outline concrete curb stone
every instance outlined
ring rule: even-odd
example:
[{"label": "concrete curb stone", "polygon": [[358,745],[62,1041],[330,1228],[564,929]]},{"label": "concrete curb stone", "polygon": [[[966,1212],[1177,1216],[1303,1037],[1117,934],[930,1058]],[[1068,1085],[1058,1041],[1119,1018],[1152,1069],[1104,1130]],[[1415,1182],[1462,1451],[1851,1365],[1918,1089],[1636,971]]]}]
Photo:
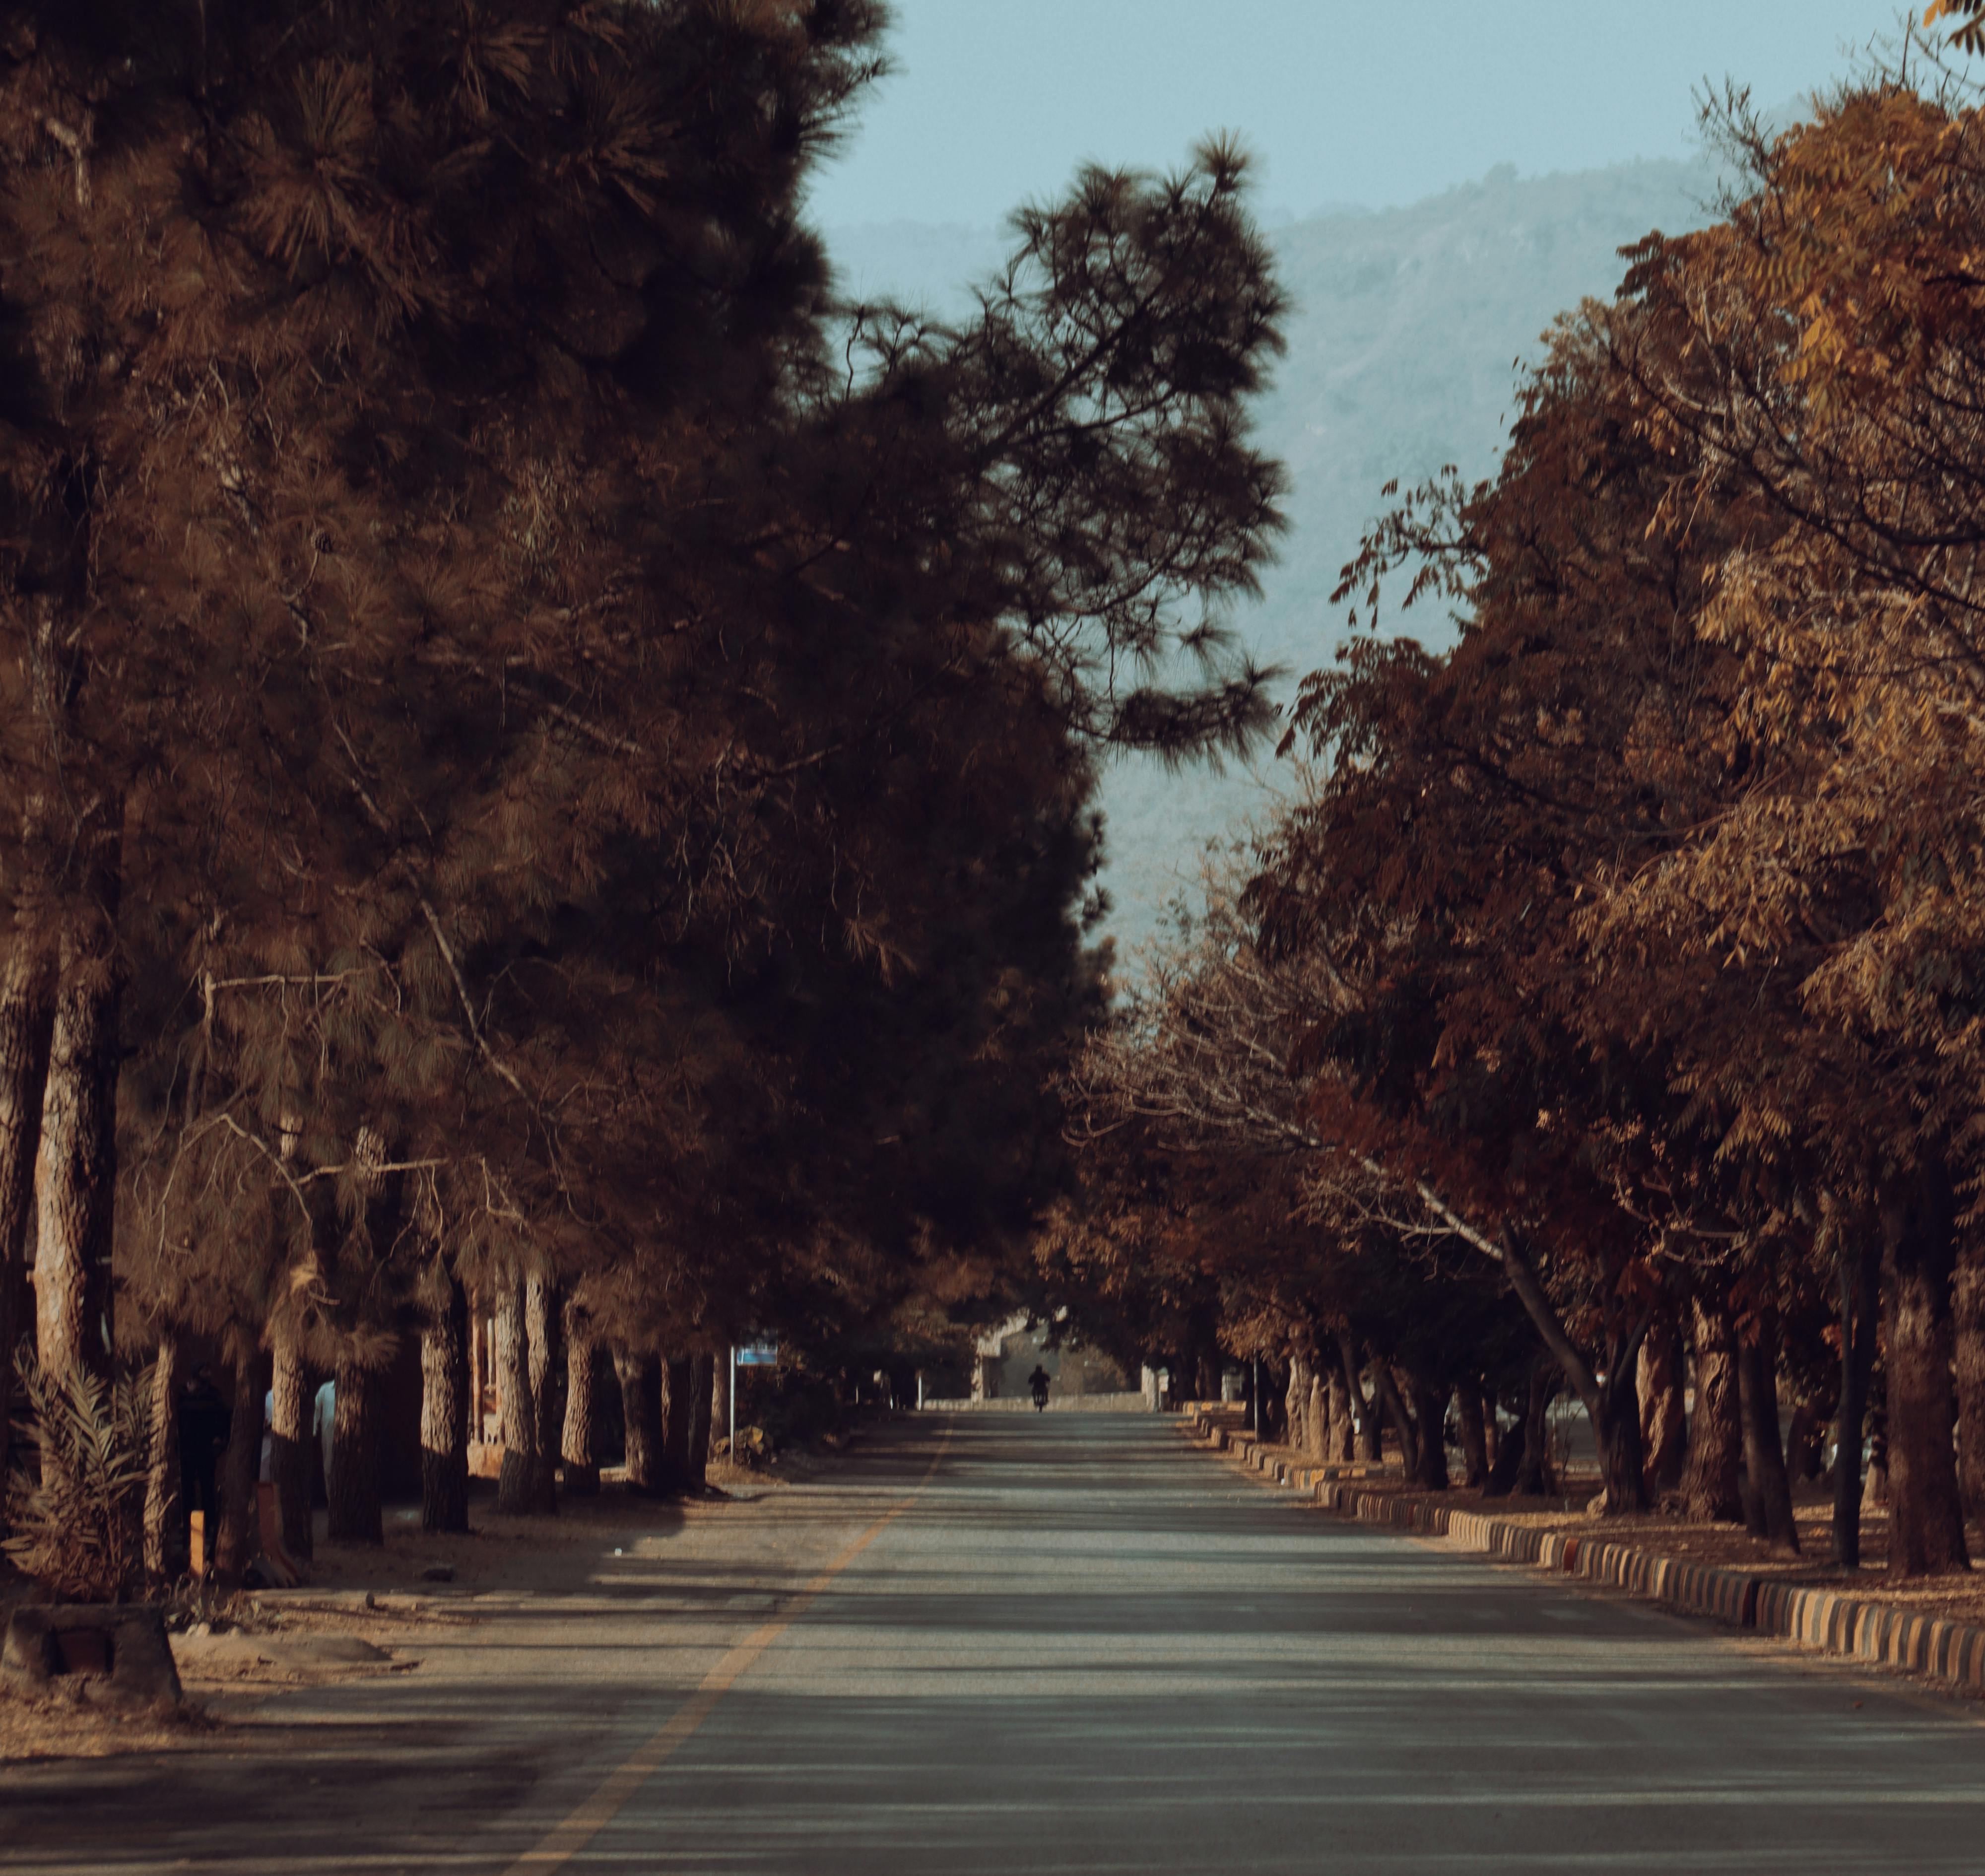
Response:
[{"label": "concrete curb stone", "polygon": [[1575,1575],[1738,1627],[1781,1637],[1808,1651],[1926,1673],[1960,1687],[1985,1692],[1985,1628],[1734,1568],[1699,1564],[1579,1534],[1555,1533],[1394,1493],[1362,1491],[1333,1468],[1298,1466],[1275,1457],[1254,1437],[1215,1424],[1189,1408],[1182,1423],[1211,1451],[1234,1453],[1253,1468],[1349,1520],[1432,1535],[1496,1559]]}]

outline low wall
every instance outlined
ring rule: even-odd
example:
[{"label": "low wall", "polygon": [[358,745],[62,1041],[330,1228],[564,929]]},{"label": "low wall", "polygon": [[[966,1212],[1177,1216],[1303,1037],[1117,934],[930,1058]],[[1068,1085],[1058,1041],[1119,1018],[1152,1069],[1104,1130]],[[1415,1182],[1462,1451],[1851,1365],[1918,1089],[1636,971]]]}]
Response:
[{"label": "low wall", "polygon": [[1251,1435],[1214,1424],[1211,1417],[1189,1410],[1181,1424],[1211,1451],[1231,1452],[1271,1481],[1305,1493],[1320,1506],[1352,1520],[1439,1537],[1470,1551],[1612,1585],[1641,1596],[1755,1632],[1782,1637],[1809,1651],[1921,1672],[1966,1689],[1985,1691],[1985,1628],[1743,1569],[1696,1564],[1584,1534],[1556,1533],[1396,1492],[1365,1491],[1336,1469],[1295,1465],[1271,1453]]}]

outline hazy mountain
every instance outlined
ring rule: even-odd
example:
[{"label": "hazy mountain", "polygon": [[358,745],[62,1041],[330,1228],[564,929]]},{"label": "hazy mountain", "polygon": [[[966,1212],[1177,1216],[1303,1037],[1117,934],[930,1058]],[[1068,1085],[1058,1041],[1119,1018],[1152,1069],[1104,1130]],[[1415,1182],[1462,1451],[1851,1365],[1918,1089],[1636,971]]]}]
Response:
[{"label": "hazy mountain", "polygon": [[[1270,229],[1294,304],[1288,355],[1258,412],[1261,441],[1289,466],[1291,531],[1261,599],[1234,621],[1259,655],[1298,675],[1328,661],[1342,624],[1328,598],[1391,477],[1409,484],[1452,462],[1473,479],[1493,468],[1520,360],[1536,357],[1540,335],[1559,311],[1614,290],[1624,267],[1617,251],[1656,227],[1673,233],[1706,221],[1715,183],[1707,171],[1684,163],[1653,162],[1523,180],[1506,166],[1473,184],[1401,210],[1318,215]],[[1164,903],[1194,878],[1206,845],[1237,834],[1273,803],[1279,766],[1269,758],[1251,775],[1166,775],[1154,763],[1123,762],[1105,778],[1113,932],[1127,945],[1147,936]],[[919,300],[940,314],[961,308],[960,284],[990,272],[1006,245],[999,230],[895,224],[827,231],[845,291]],[[1441,621],[1429,614],[1415,624],[1422,637],[1438,636]]]}]

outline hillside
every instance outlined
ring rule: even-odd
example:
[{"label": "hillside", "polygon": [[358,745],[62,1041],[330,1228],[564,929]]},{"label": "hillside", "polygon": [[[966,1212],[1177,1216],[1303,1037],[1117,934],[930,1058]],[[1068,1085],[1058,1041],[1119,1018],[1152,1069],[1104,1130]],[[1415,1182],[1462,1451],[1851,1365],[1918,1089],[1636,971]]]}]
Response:
[{"label": "hillside", "polygon": [[[1501,167],[1480,182],[1395,211],[1338,213],[1286,224],[1272,230],[1294,304],[1288,355],[1259,414],[1261,439],[1289,466],[1291,531],[1262,596],[1234,624],[1260,655],[1297,676],[1328,661],[1340,627],[1328,597],[1390,478],[1409,483],[1452,462],[1472,478],[1493,469],[1520,359],[1535,357],[1540,335],[1560,311],[1614,290],[1623,268],[1617,250],[1657,227],[1671,232],[1703,222],[1714,183],[1705,171],[1683,163],[1651,162],[1525,180]],[[1165,901],[1194,877],[1207,843],[1232,836],[1267,808],[1283,777],[1271,758],[1251,774],[1167,775],[1154,763],[1121,762],[1105,779],[1110,857],[1106,882],[1116,906],[1108,928],[1127,946],[1148,935]],[[940,312],[959,306],[958,284],[987,272],[1003,250],[996,230],[898,224],[828,230],[845,291],[920,300]],[[1429,614],[1418,629],[1435,633],[1440,621]]]}]

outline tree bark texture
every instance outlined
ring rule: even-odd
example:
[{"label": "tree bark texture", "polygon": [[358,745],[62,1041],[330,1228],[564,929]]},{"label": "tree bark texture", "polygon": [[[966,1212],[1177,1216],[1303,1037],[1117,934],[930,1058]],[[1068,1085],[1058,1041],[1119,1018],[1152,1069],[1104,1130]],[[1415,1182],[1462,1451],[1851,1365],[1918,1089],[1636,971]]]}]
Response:
[{"label": "tree bark texture", "polygon": [[311,1487],[311,1399],[297,1324],[284,1316],[271,1324],[272,1370],[270,1414],[271,1472],[277,1507],[278,1533],[284,1551],[293,1559],[307,1561],[314,1552]]},{"label": "tree bark texture", "polygon": [[152,1366],[149,1383],[146,1494],[143,1519],[146,1575],[155,1584],[171,1583],[184,1574],[188,1566],[188,1538],[181,1486],[181,1457],[178,1420],[181,1359],[177,1338],[169,1333],[162,1337]]},{"label": "tree bark texture", "polygon": [[239,1587],[248,1563],[257,1548],[257,1485],[263,1423],[264,1390],[259,1353],[250,1349],[236,1360],[232,1380],[229,1437],[223,1459],[220,1528],[213,1554],[215,1576],[224,1588]]},{"label": "tree bark texture", "polygon": [[589,1320],[569,1299],[565,1314],[566,1384],[560,1444],[566,1493],[569,1496],[596,1496],[600,1489],[600,1472],[595,1438],[593,1391],[596,1383],[597,1350]]},{"label": "tree bark texture", "polygon": [[468,1299],[463,1286],[445,1258],[437,1258],[433,1275],[436,1295],[422,1332],[421,1454],[423,1530],[458,1533],[469,1530],[467,1433],[470,1388]]},{"label": "tree bark texture", "polygon": [[1322,1373],[1313,1364],[1310,1371],[1308,1397],[1305,1417],[1305,1456],[1320,1464],[1328,1459],[1330,1436],[1330,1396]]},{"label": "tree bark texture", "polygon": [[377,1545],[383,1543],[381,1470],[380,1375],[349,1356],[341,1358],[335,1367],[332,1467],[329,1487],[329,1535],[333,1541]]},{"label": "tree bark texture", "polygon": [[1733,1521],[1744,1515],[1739,1481],[1742,1445],[1735,1331],[1729,1312],[1721,1299],[1695,1300],[1690,1306],[1694,1370],[1694,1413],[1690,1426],[1688,1456],[1681,1486],[1684,1514],[1698,1521]]},{"label": "tree bark texture", "polygon": [[39,1351],[44,1369],[57,1374],[79,1360],[106,1373],[110,1366],[111,1257],[116,1182],[116,1104],[119,1068],[119,983],[110,960],[84,952],[65,959],[55,997],[38,1152],[35,1284]]},{"label": "tree bark texture", "polygon": [[1649,1498],[1658,1498],[1680,1487],[1688,1457],[1688,1433],[1684,1407],[1684,1360],[1678,1325],[1673,1314],[1664,1312],[1655,1318],[1643,1341],[1638,1358],[1637,1382],[1645,1488]]},{"label": "tree bark texture", "polygon": [[1355,1428],[1351,1405],[1350,1395],[1341,1363],[1329,1364],[1329,1444],[1325,1459],[1338,1463],[1350,1463],[1355,1457]]},{"label": "tree bark texture", "polygon": [[1516,1489],[1527,1454],[1527,1415],[1519,1415],[1510,1430],[1500,1439],[1484,1491],[1484,1498],[1500,1498],[1509,1495]]},{"label": "tree bark texture", "polygon": [[700,1492],[706,1484],[711,1441],[712,1403],[717,1363],[715,1355],[706,1353],[693,1357],[691,1380],[692,1400],[688,1461],[688,1486],[692,1491]]},{"label": "tree bark texture", "polygon": [[1548,1357],[1540,1357],[1532,1369],[1518,1458],[1513,1470],[1513,1490],[1520,1496],[1550,1497],[1557,1494],[1557,1481],[1552,1464],[1549,1432],[1549,1408],[1561,1384],[1556,1366]]},{"label": "tree bark texture", "polygon": [[52,963],[42,947],[18,941],[0,975],[0,1481],[11,1476],[10,1454],[17,1351],[30,1320],[26,1259],[27,1236],[35,1199],[34,1182],[54,1014]]},{"label": "tree bark texture", "polygon": [[1832,1551],[1836,1564],[1846,1569],[1859,1568],[1861,1557],[1862,1460],[1878,1336],[1879,1268],[1879,1248],[1872,1233],[1857,1230],[1851,1243],[1839,1234],[1849,1229],[1847,1220],[1836,1223],[1836,1248],[1842,1357],[1840,1400],[1837,1411]]},{"label": "tree bark texture", "polygon": [[1973,1228],[1966,1232],[1957,1249],[1953,1294],[1953,1367],[1958,1419],[1957,1444],[1961,1499],[1967,1517],[1985,1520],[1985,1242]]},{"label": "tree bark texture", "polygon": [[1799,1547],[1790,1485],[1780,1434],[1776,1367],[1777,1326],[1775,1311],[1762,1311],[1748,1336],[1740,1336],[1738,1360],[1745,1471],[1746,1525],[1752,1535],[1763,1537],[1780,1554],[1797,1555]]},{"label": "tree bark texture", "polygon": [[630,1491],[653,1496],[663,1490],[661,1407],[661,1370],[659,1359],[651,1353],[614,1350],[613,1363],[622,1397],[626,1481]]},{"label": "tree bark texture", "polygon": [[1407,1406],[1396,1373],[1389,1362],[1375,1354],[1372,1365],[1375,1398],[1392,1425],[1400,1449],[1403,1474],[1407,1483],[1419,1483],[1421,1462],[1421,1444],[1418,1428]]},{"label": "tree bark texture", "polygon": [[1409,1373],[1409,1396],[1419,1441],[1417,1482],[1428,1490],[1445,1491],[1449,1484],[1445,1434],[1446,1394],[1415,1370]]},{"label": "tree bark texture", "polygon": [[503,1447],[495,1509],[504,1515],[524,1515],[531,1511],[534,1444],[538,1419],[531,1388],[531,1371],[523,1279],[514,1270],[500,1272],[492,1289],[494,1353]]},{"label": "tree bark texture", "polygon": [[690,1451],[694,1417],[692,1361],[687,1357],[669,1359],[663,1370],[663,1464],[666,1491],[680,1491],[687,1488],[690,1472]]},{"label": "tree bark texture", "polygon": [[1470,1488],[1480,1488],[1488,1482],[1490,1465],[1483,1392],[1473,1380],[1465,1380],[1457,1387],[1456,1395],[1457,1419],[1465,1466],[1465,1482]]},{"label": "tree bark texture", "polygon": [[1889,1197],[1883,1212],[1890,1507],[1889,1572],[1899,1578],[1969,1568],[1953,1442],[1956,1406],[1952,1370],[1951,1283],[1954,1258],[1951,1199],[1946,1180],[1931,1173]]},{"label": "tree bark texture", "polygon": [[1382,1458],[1382,1438],[1378,1415],[1364,1394],[1355,1346],[1348,1334],[1340,1334],[1338,1340],[1340,1360],[1346,1388],[1348,1400],[1355,1424],[1356,1457],[1369,1463],[1379,1463]]},{"label": "tree bark texture", "polygon": [[1310,1367],[1306,1358],[1298,1353],[1291,1357],[1285,1404],[1288,1444],[1293,1447],[1307,1451],[1308,1444],[1308,1420],[1310,1391]]},{"label": "tree bark texture", "polygon": [[533,1417],[529,1474],[529,1510],[536,1515],[555,1515],[557,1504],[556,1480],[561,1435],[557,1339],[561,1309],[556,1286],[548,1277],[535,1275],[526,1280],[525,1312],[530,1397]]}]

